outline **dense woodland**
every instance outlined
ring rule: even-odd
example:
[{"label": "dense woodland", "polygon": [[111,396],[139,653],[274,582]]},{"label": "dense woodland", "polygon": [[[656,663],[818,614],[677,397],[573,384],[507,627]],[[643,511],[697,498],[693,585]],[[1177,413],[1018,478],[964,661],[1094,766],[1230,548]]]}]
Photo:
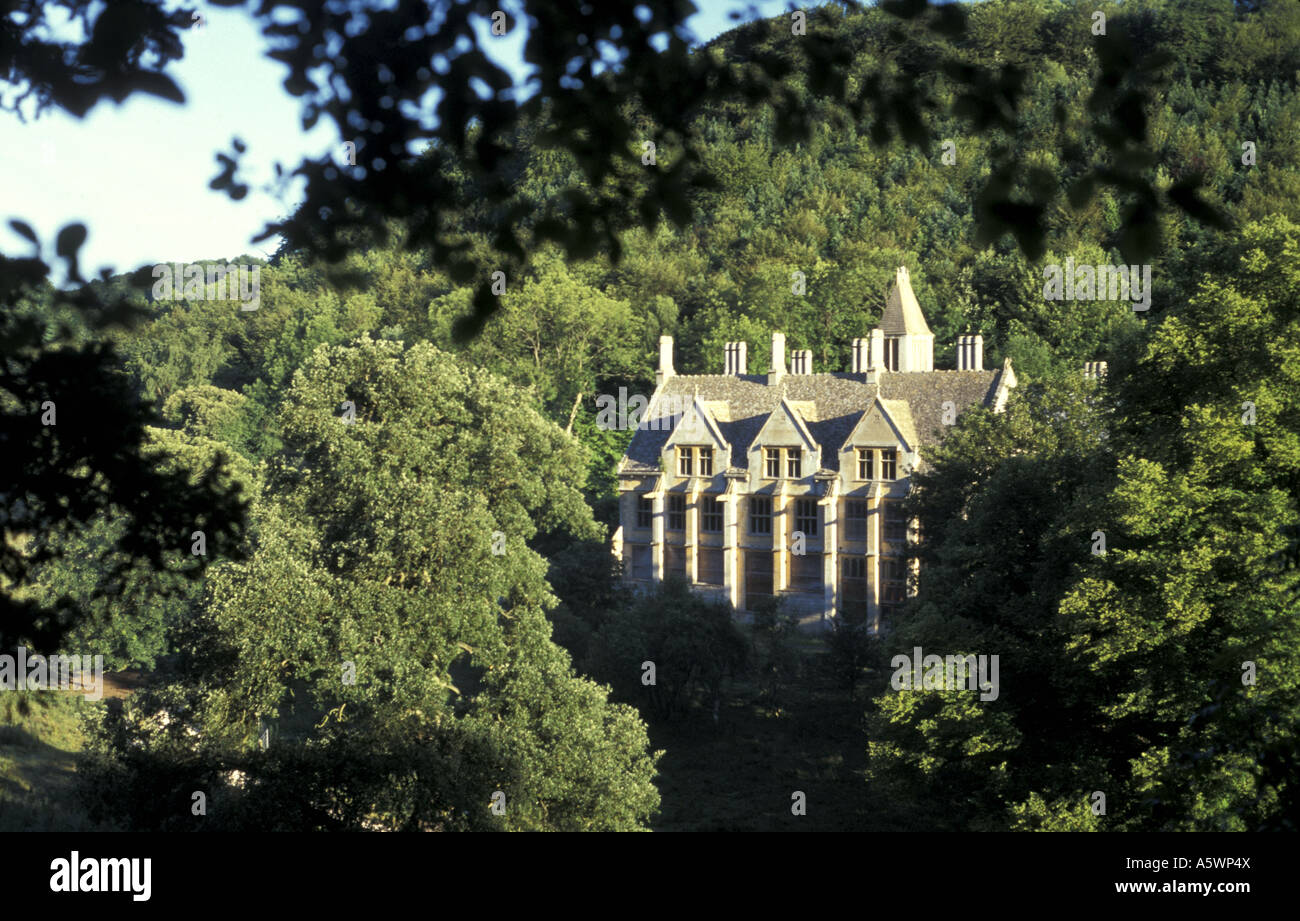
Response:
[{"label": "dense woodland", "polygon": [[[87,527],[32,537],[61,544],[27,591],[87,611],[61,642],[151,677],[126,703],[87,708],[87,750],[78,766],[79,821],[115,828],[454,829],[752,828],[1234,830],[1296,828],[1300,723],[1300,3],[990,1],[973,6],[957,53],[1024,68],[1017,133],[975,132],[948,112],[961,88],[936,67],[926,75],[933,149],[922,150],[827,114],[797,68],[786,81],[813,123],[808,141],[783,144],[765,107],[705,100],[691,116],[718,186],[693,193],[687,222],[626,230],[620,258],[575,259],[539,244],[478,337],[455,335],[473,294],[405,242],[399,223],[383,243],[359,232],[341,265],[285,247],[261,267],[261,308],[243,312],[235,301],[152,300],[148,285],[122,274],[102,285],[135,297],[149,318],[110,335],[118,381],[157,413],[148,442],[178,478],[239,487],[248,503],[248,534],[232,558],[193,558],[188,523],[162,567],[107,568],[124,525],[110,510]],[[596,428],[596,395],[652,391],[658,336],[674,335],[680,373],[720,373],[724,341],[748,340],[751,368],[766,368],[771,331],[813,351],[815,370],[846,370],[850,341],[876,324],[894,268],[905,264],[936,339],[936,366],[952,368],[957,334],[983,332],[987,367],[1011,358],[1021,383],[1004,415],[967,412],[915,483],[922,578],[904,613],[884,636],[799,637],[778,609],[745,626],[672,584],[648,599],[621,593],[608,543],[615,522],[613,469],[631,433]],[[1135,312],[1130,301],[1048,301],[1042,296],[1045,264],[1117,265],[1126,197],[1107,186],[1044,212],[1046,253],[1030,261],[1010,234],[984,246],[975,227],[976,203],[996,149],[1011,146],[1026,174],[1062,190],[1110,154],[1077,131],[1099,67],[1089,17],[1096,6],[1127,25],[1139,59],[1168,51],[1161,96],[1147,111],[1148,177],[1158,188],[1200,174],[1205,200],[1230,220],[1225,230],[1162,211],[1150,311]],[[931,31],[878,10],[845,12],[832,5],[810,15],[809,29],[849,54],[849,81],[938,59]],[[957,692],[893,693],[889,658],[914,646],[1001,656],[1002,691],[996,702]],[[540,205],[587,181],[570,158],[534,141],[548,126],[530,123],[510,144],[518,192]],[[737,63],[791,39],[761,23],[742,26],[697,51]],[[462,242],[487,253],[496,217],[488,206],[458,215]],[[31,298],[15,308],[42,322],[79,322]],[[807,817],[788,815],[792,790],[812,790]],[[1105,383],[1082,380],[1086,360],[1109,361]],[[641,684],[644,660],[657,662],[658,685]],[[194,790],[208,791],[206,816],[190,810]]]}]

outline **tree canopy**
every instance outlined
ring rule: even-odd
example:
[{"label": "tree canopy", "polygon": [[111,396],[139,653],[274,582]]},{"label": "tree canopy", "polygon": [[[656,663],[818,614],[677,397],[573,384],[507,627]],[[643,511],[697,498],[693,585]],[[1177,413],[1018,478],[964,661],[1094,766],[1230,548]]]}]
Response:
[{"label": "tree canopy", "polygon": [[[382,828],[634,829],[643,826],[658,804],[644,726],[629,707],[607,702],[604,689],[574,674],[567,654],[552,642],[545,611],[556,602],[546,583],[546,561],[527,545],[540,526],[590,536],[595,526],[580,494],[581,449],[497,376],[464,366],[430,346],[364,340],[350,347],[322,347],[299,369],[282,411],[283,451],[271,462],[266,486],[253,512],[258,542],[248,562],[224,564],[213,572],[204,606],[185,638],[186,661],[170,686],[138,695],[105,731],[95,789],[135,791],[102,808],[138,827],[196,827],[186,809],[163,810],[151,797],[175,803],[204,788],[233,801],[209,813],[212,827],[264,826],[268,815],[300,816],[305,828]],[[393,789],[381,792],[362,764],[398,779]],[[341,777],[326,765],[334,756],[360,760]],[[267,752],[254,744],[269,723],[276,726]],[[177,782],[160,790],[153,784],[165,769]],[[295,770],[307,771],[300,784],[286,785]],[[219,780],[240,771],[238,788]],[[497,792],[504,796],[504,811],[491,809]],[[189,745],[180,727],[196,730]]]}]

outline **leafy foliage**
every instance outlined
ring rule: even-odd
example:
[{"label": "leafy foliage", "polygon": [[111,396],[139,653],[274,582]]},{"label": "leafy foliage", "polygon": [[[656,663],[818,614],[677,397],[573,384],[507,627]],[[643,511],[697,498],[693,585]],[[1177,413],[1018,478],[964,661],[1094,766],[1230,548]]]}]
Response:
[{"label": "leafy foliage", "polygon": [[[567,654],[552,643],[544,610],[555,603],[545,581],[546,562],[526,545],[542,526],[590,536],[595,526],[579,492],[581,450],[555,426],[539,417],[520,393],[493,375],[463,367],[432,347],[361,339],[354,347],[320,348],[298,373],[280,418],[285,448],[272,463],[255,515],[259,543],[248,562],[215,571],[203,611],[185,639],[186,662],[169,686],[131,698],[122,716],[110,716],[87,774],[91,801],[134,827],[232,827],[272,811],[296,828],[392,828],[633,829],[641,826],[658,806],[644,727],[628,707],[607,703],[603,689],[573,674]],[[144,802],[172,802],[178,790],[221,789],[231,770],[248,780],[231,793],[240,803],[204,822]],[[95,797],[105,784],[136,791],[117,807]],[[266,754],[255,751],[254,741],[274,722],[278,738]],[[397,782],[379,785],[366,768],[385,770]],[[505,795],[504,815],[488,812],[495,792]],[[355,421],[344,421],[343,401],[355,404]],[[292,715],[316,714],[296,729]]]},{"label": "leafy foliage", "polygon": [[[1027,390],[1001,417],[971,413],[921,476],[914,506],[923,527],[921,589],[895,642],[900,650],[920,644],[940,653],[999,654],[1002,686],[997,700],[981,704],[964,692],[883,693],[874,701],[872,775],[913,794],[955,796],[954,824],[1058,829],[1241,830],[1296,827],[1295,751],[1300,695],[1294,664],[1300,625],[1295,571],[1283,565],[1283,552],[1300,516],[1300,409],[1297,405],[1300,279],[1295,270],[1300,227],[1277,216],[1247,228],[1206,256],[1210,265],[1185,303],[1124,351],[1102,392],[1063,383]],[[1094,791],[1108,798],[1104,817],[1089,808]]]},{"label": "leafy foliage", "polygon": [[734,622],[730,606],[697,596],[682,580],[671,580],[633,601],[625,611],[610,619],[595,636],[589,666],[594,675],[608,682],[623,699],[646,707],[662,720],[680,716],[700,698],[715,711],[728,678],[744,670],[747,660],[746,642]]}]

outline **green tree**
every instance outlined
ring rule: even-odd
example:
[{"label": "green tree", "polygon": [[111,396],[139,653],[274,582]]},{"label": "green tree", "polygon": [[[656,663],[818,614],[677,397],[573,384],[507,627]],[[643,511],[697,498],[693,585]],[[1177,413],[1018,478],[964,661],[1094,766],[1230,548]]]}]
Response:
[{"label": "green tree", "polygon": [[[545,610],[555,602],[545,580],[547,562],[527,546],[540,527],[591,536],[595,526],[581,496],[581,450],[558,427],[538,416],[524,395],[495,376],[464,367],[431,346],[362,340],[352,347],[320,347],[297,375],[280,417],[286,449],[269,468],[267,485],[257,506],[258,544],[248,562],[214,571],[205,608],[185,641],[188,663],[169,687],[131,699],[123,716],[107,716],[87,790],[125,790],[120,808],[97,798],[94,802],[132,824],[196,827],[189,810],[160,815],[144,801],[176,802],[192,784],[240,770],[247,781],[229,797],[246,803],[212,816],[206,827],[226,827],[237,816],[280,814],[250,810],[249,802],[303,820],[303,827],[497,827],[511,829],[633,829],[642,827],[659,804],[644,726],[629,707],[607,703],[604,689],[573,674],[568,655],[551,641]],[[383,764],[393,782],[385,787],[353,767],[330,768],[330,758],[348,758],[369,746],[372,752],[360,765]],[[320,786],[290,785],[286,772],[302,767]],[[277,739],[263,752],[254,743],[266,726]],[[157,708],[170,717],[163,730],[149,731]],[[497,790],[506,797],[504,815],[489,809]],[[344,420],[343,403],[355,404],[355,420]],[[187,746],[178,725],[198,731]]]},{"label": "green tree", "polygon": [[716,720],[725,682],[744,668],[747,658],[746,645],[728,605],[709,600],[691,591],[684,581],[675,578],[640,597],[605,623],[593,639],[589,667],[593,673],[610,684],[624,700],[646,707],[662,720],[682,715],[702,697]]},{"label": "green tree", "polygon": [[[939,654],[999,654],[1001,691],[988,703],[963,690],[884,692],[875,700],[871,776],[914,795],[943,795],[956,806],[947,819],[962,826],[1144,830],[1241,830],[1297,827],[1294,773],[1300,706],[1296,649],[1300,647],[1300,576],[1294,564],[1300,511],[1300,352],[1300,276],[1295,267],[1300,228],[1277,216],[1200,255],[1199,282],[1184,304],[1131,340],[1110,365],[1110,385],[1099,393],[1069,380],[1025,392],[1000,416],[970,413],[920,476],[913,507],[922,522],[920,589],[895,643],[902,650],[915,644]],[[1107,797],[1105,816],[1090,811],[1097,790]]]}]

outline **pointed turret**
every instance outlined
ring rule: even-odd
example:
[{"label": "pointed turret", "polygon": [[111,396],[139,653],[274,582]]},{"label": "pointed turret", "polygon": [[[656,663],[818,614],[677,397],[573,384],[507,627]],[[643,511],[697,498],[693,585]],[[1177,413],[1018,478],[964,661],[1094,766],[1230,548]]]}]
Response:
[{"label": "pointed turret", "polygon": [[906,372],[933,371],[933,336],[911,287],[908,269],[904,265],[897,268],[895,283],[887,294],[885,309],[878,328],[885,337],[884,365],[888,370]]},{"label": "pointed turret", "polygon": [[887,296],[885,309],[879,327],[886,336],[897,335],[931,335],[931,331],[925,319],[911,286],[908,268],[899,266],[896,273],[896,279]]}]

